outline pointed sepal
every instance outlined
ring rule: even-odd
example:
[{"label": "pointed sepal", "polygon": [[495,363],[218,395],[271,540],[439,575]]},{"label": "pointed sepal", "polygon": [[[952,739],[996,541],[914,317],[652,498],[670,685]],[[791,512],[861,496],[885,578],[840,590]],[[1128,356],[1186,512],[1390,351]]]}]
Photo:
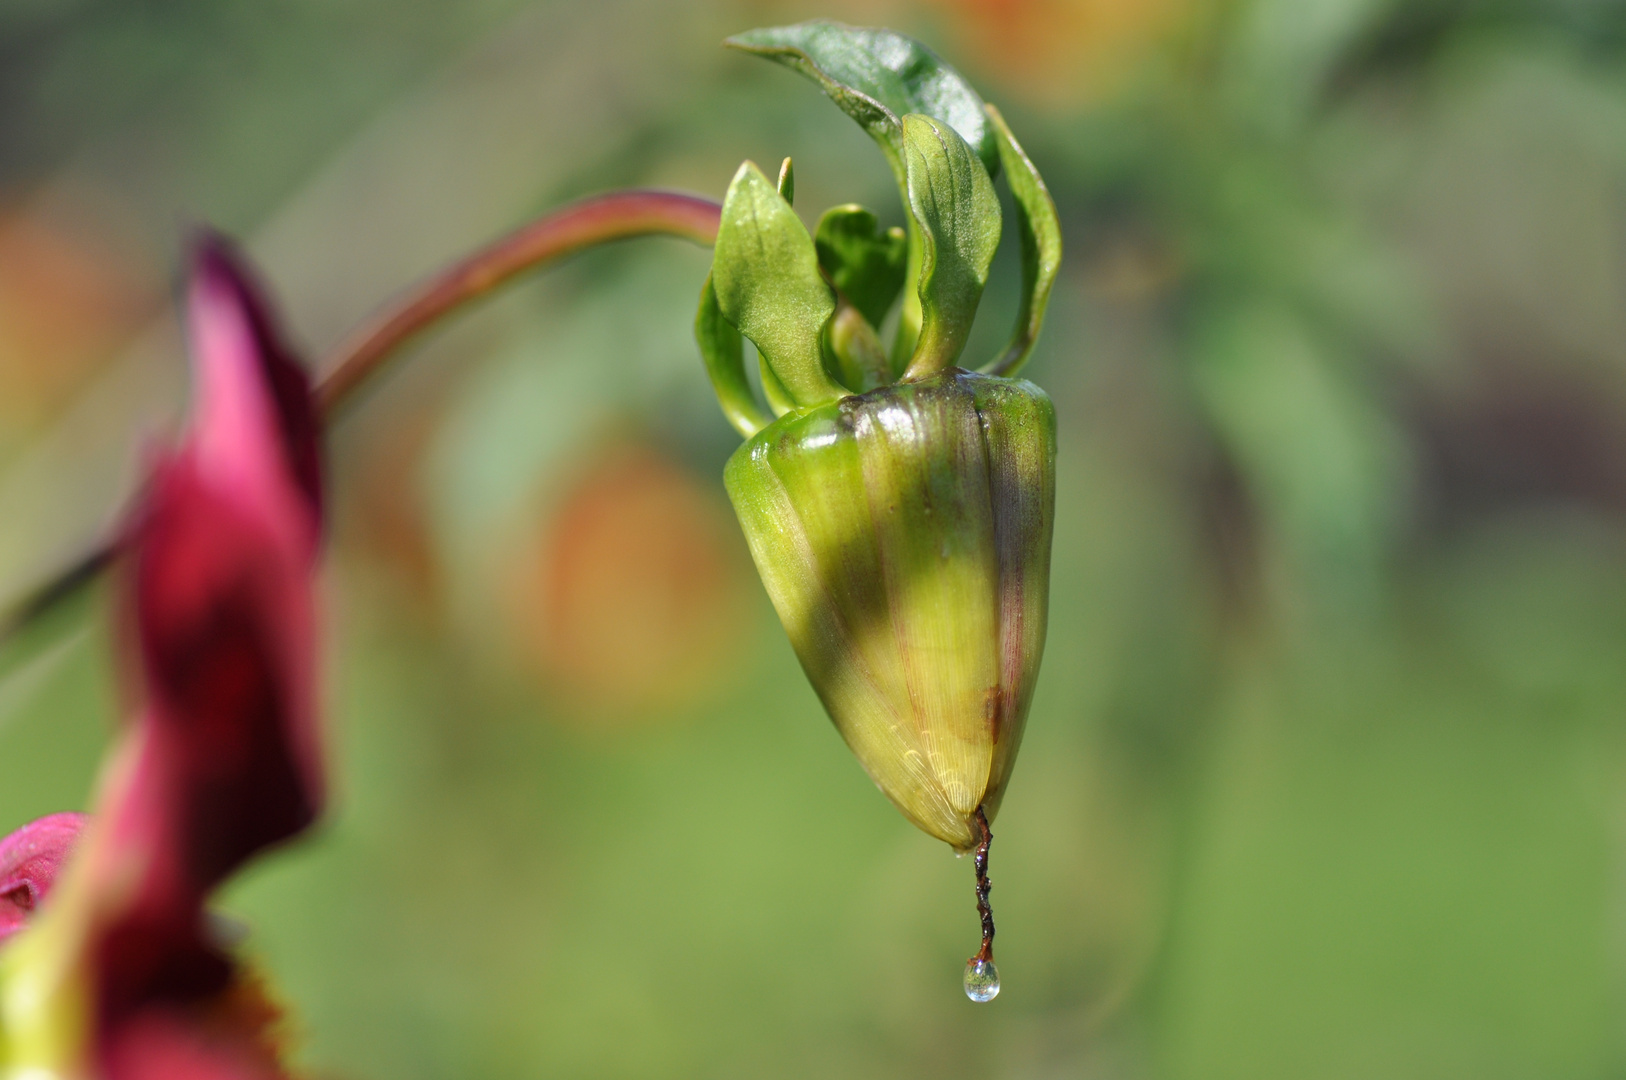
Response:
[{"label": "pointed sepal", "polygon": [[792,400],[801,407],[831,401],[849,392],[829,377],[824,365],[822,339],[835,307],[830,288],[820,275],[813,241],[789,204],[753,162],[745,162],[738,170],[725,199],[713,258],[712,281],[721,314],[753,342]]},{"label": "pointed sepal", "polygon": [[903,118],[909,206],[922,238],[918,291],[922,314],[921,328],[905,377],[919,379],[946,369],[957,360],[967,341],[1000,237],[1002,211],[991,180],[968,145],[951,126],[928,116],[912,115]]},{"label": "pointed sepal", "polygon": [[991,104],[985,107],[996,133],[1001,158],[1015,206],[1021,248],[1022,282],[1015,329],[1005,351],[983,370],[991,375],[1012,376],[1024,366],[1038,338],[1059,269],[1062,252],[1061,230],[1055,204],[1040,174],[1009,129],[997,108]]}]

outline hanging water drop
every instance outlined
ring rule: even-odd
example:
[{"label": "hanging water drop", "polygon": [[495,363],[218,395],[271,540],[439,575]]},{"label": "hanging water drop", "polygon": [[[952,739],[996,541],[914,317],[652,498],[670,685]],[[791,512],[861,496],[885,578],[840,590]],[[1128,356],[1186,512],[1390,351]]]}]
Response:
[{"label": "hanging water drop", "polygon": [[1000,993],[1000,984],[997,968],[992,960],[973,957],[966,965],[963,982],[966,995],[972,1002],[983,1003],[993,1000]]}]

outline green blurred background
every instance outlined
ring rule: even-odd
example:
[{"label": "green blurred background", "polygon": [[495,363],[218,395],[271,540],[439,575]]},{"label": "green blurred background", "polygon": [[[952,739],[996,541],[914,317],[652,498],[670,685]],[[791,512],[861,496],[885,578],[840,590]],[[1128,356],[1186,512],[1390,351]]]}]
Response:
[{"label": "green blurred background", "polygon": [[[1050,645],[992,860],[1004,994],[973,1007],[958,982],[977,937],[969,866],[907,825],[871,786],[820,712],[754,577],[718,479],[735,439],[711,400],[688,328],[708,254],[668,239],[605,249],[505,293],[420,347],[336,426],[326,665],[336,801],[314,838],[259,861],[223,898],[288,1003],[298,1056],[318,1076],[357,1077],[1605,1078],[1626,1072],[1626,4],[1588,0],[962,0],[804,3],[499,0],[0,0],[0,603],[14,597],[102,533],[184,401],[184,364],[171,306],[185,224],[206,220],[243,238],[313,357],[406,283],[553,204],[606,187],[646,183],[720,195],[739,160],[795,157],[800,212],[855,199],[902,220],[881,156],[810,84],[717,45],[728,32],[820,15],[889,25],[926,39],[1003,107],[1057,196],[1069,247],[1033,376],[1057,400],[1061,454]],[[85,807],[120,707],[100,588],[0,653],[0,833],[48,811]],[[1014,260],[1006,242],[970,354],[991,354],[1014,312]]]}]

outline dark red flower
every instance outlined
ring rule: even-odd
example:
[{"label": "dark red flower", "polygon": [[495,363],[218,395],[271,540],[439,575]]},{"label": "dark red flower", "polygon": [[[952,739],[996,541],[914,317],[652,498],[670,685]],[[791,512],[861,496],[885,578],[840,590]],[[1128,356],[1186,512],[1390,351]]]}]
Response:
[{"label": "dark red flower", "polygon": [[[124,732],[98,797],[94,822],[53,903],[4,959],[5,995],[0,1004],[0,1064],[124,1080],[280,1076],[267,1026],[275,1011],[209,932],[204,906],[211,891],[254,854],[300,833],[319,813],[325,793],[316,707],[314,586],[321,521],[319,428],[307,377],[278,337],[248,273],[224,241],[210,236],[197,246],[189,302],[196,398],[193,421],[180,447],[159,459],[126,534],[121,581],[141,706]],[[16,1015],[17,985],[34,1014]]]}]

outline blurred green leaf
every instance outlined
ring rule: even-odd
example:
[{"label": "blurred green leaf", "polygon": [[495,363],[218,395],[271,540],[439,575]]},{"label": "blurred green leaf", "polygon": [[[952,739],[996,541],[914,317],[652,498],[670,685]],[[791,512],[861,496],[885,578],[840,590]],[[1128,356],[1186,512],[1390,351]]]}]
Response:
[{"label": "blurred green leaf", "polygon": [[714,253],[713,282],[722,314],[756,344],[764,359],[797,404],[810,405],[844,396],[848,392],[831,379],[824,369],[822,343],[824,328],[834,311],[834,299],[819,272],[813,241],[792,209],[754,163],[746,162],[739,168],[726,196]]},{"label": "blurred green leaf", "polygon": [[815,233],[815,244],[820,264],[839,292],[859,311],[872,327],[879,327],[904,285],[908,251],[907,237],[898,226],[880,233],[876,215],[855,203],[830,208],[823,214]]},{"label": "blurred green leaf", "polygon": [[727,419],[747,439],[771,422],[756,399],[745,374],[743,341],[738,330],[724,318],[718,304],[711,278],[709,274],[702,290],[695,326],[695,334],[714,390]]},{"label": "blurred green leaf", "polygon": [[1390,0],[1320,0],[1312,5],[1296,0],[1255,0],[1239,6],[1225,41],[1226,59],[1218,95],[1235,124],[1274,137],[1288,136],[1310,119],[1342,61],[1395,10],[1411,8],[1414,16],[1432,4],[1409,5]]},{"label": "blurred green leaf", "polygon": [[1336,356],[1305,320],[1288,307],[1234,300],[1206,314],[1193,338],[1191,373],[1199,398],[1265,518],[1303,570],[1311,571],[1309,580],[1367,590],[1377,585],[1377,573],[1406,489],[1405,459],[1401,437],[1369,391],[1340,370]]},{"label": "blurred green leaf", "polygon": [[918,378],[952,365],[958,358],[969,334],[1000,236],[1001,212],[992,182],[972,150],[950,125],[926,116],[912,115],[903,118],[910,210],[922,234],[922,265],[919,287],[922,315],[921,332],[906,374]]},{"label": "blurred green leaf", "polygon": [[1016,207],[1022,259],[1022,290],[1013,335],[1004,353],[987,369],[995,375],[1012,375],[1025,364],[1039,335],[1050,295],[1059,269],[1062,250],[1061,232],[1055,204],[1043,180],[1021,146],[1017,143],[997,108],[990,104],[985,108],[997,134],[1000,155]]}]

